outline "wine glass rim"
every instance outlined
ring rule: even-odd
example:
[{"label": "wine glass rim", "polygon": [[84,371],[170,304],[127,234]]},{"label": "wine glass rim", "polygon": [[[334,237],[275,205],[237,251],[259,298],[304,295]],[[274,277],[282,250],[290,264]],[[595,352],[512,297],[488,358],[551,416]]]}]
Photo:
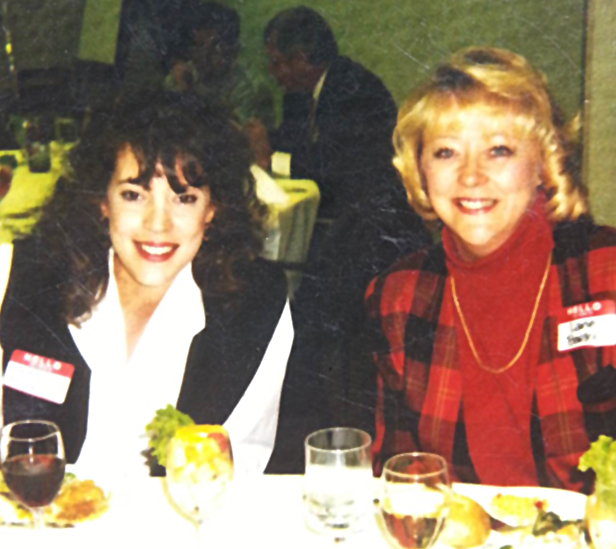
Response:
[{"label": "wine glass rim", "polygon": [[[349,427],[332,427],[323,429],[310,433],[305,439],[304,443],[306,448],[310,448],[310,451],[319,452],[337,453],[342,454],[349,452],[356,452],[370,447],[372,443],[372,438],[368,433],[360,429]],[[331,448],[320,448],[311,444],[309,439],[325,433],[335,432],[344,431],[358,433],[363,440],[362,443],[352,447],[343,449]]]},{"label": "wine glass rim", "polygon": [[[53,422],[45,420],[19,420],[6,425],[2,428],[2,436],[7,436],[14,441],[25,442],[38,442],[57,435],[60,431],[58,426]],[[26,425],[29,424],[33,424],[46,425],[53,428],[54,430],[44,435],[33,437],[21,437],[10,434],[11,429],[16,426],[22,425]]]},{"label": "wine glass rim", "polygon": [[[407,453],[398,454],[389,458],[385,463],[383,467],[383,475],[393,476],[401,478],[427,478],[441,475],[444,473],[448,474],[448,468],[446,460],[441,456],[437,454],[426,452],[409,452]],[[415,457],[419,456],[423,456],[434,460],[440,464],[440,469],[423,473],[410,473],[394,471],[389,468],[391,462],[404,458]]]}]

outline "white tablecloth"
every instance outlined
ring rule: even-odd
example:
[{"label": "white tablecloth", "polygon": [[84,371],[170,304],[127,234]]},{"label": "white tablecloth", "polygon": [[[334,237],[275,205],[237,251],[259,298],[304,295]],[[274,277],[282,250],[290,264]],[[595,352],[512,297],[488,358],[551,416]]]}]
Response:
[{"label": "white tablecloth", "polygon": [[[225,505],[210,526],[203,548],[224,548],[311,549],[334,547],[353,549],[386,549],[390,546],[384,539],[374,518],[367,519],[364,530],[341,543],[312,533],[305,527],[303,520],[302,489],[302,477],[266,475],[237,482],[229,492]],[[0,539],[3,547],[70,548],[122,548],[131,546],[153,548],[196,548],[194,526],[174,510],[166,498],[163,479],[142,479],[113,494],[108,514],[92,522],[70,529],[50,529],[44,532],[45,539],[43,543],[36,542],[36,533],[22,528],[0,528]],[[455,485],[455,491],[467,495],[487,507],[495,494],[501,492],[547,499],[549,508],[560,514],[563,519],[584,517],[585,496],[567,491],[538,488],[513,488],[501,489],[487,486]],[[494,533],[490,544],[491,548],[500,548],[498,534]],[[375,480],[375,496],[378,491],[378,481]]]}]

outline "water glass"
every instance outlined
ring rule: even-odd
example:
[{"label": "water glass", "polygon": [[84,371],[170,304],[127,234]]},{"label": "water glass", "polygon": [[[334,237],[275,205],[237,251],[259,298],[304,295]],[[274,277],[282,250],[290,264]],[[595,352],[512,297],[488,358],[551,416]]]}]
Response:
[{"label": "water glass", "polygon": [[385,526],[384,530],[389,540],[394,546],[402,549],[415,548],[428,548],[433,546],[443,528],[451,500],[451,486],[446,462],[443,458],[435,454],[416,452],[397,455],[391,458],[385,463],[381,482],[382,493],[380,498],[381,512]]},{"label": "water glass", "polygon": [[306,463],[304,485],[305,520],[308,527],[315,532],[341,538],[346,534],[360,530],[371,511],[372,499],[371,437],[362,430],[338,427],[318,431],[308,436],[305,442]]}]

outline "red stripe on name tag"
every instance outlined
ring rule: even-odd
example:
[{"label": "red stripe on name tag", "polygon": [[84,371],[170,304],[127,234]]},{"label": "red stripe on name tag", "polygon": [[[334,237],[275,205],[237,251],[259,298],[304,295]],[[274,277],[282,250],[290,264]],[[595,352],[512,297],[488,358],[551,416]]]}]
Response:
[{"label": "red stripe on name tag", "polygon": [[59,375],[71,379],[74,372],[74,366],[68,363],[61,362],[51,358],[45,357],[21,350],[15,350],[11,357],[11,361],[30,367],[56,375]]}]

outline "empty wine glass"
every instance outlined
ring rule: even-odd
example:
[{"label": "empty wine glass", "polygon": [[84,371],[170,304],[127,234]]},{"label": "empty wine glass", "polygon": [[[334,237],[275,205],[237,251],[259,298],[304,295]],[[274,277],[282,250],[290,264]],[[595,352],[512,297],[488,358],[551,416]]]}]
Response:
[{"label": "empty wine glass", "polygon": [[62,437],[58,426],[51,422],[39,420],[25,420],[6,425],[2,430],[0,441],[0,461],[5,482],[16,499],[31,510],[34,528],[39,530],[44,527],[44,508],[51,503],[59,491],[64,477],[65,457]]},{"label": "empty wine glass", "polygon": [[207,425],[190,425],[179,429],[169,443],[166,468],[166,480],[168,492],[174,504],[182,514],[189,518],[197,527],[197,544],[202,543],[204,526],[220,505],[228,483],[233,479],[233,462],[231,448],[228,434],[223,427]]},{"label": "empty wine glass", "polygon": [[435,543],[443,527],[449,508],[451,497],[451,488],[446,461],[438,455],[426,453],[408,453],[392,457],[385,463],[381,482],[382,488],[380,507],[385,526],[384,530],[390,542],[403,549],[414,548],[429,548]]}]

